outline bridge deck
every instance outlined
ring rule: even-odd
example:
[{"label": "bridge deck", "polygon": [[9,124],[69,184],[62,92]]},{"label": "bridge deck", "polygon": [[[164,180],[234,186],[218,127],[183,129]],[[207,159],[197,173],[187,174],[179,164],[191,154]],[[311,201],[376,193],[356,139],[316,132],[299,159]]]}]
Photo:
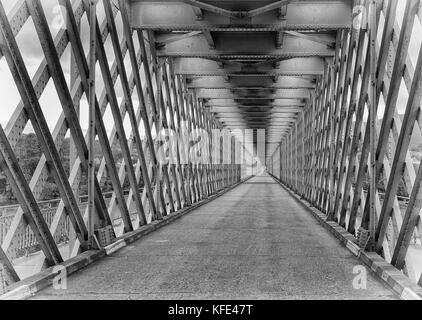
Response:
[{"label": "bridge deck", "polygon": [[197,299],[284,299],[394,299],[395,295],[368,272],[367,290],[354,290],[352,283],[355,276],[352,269],[360,264],[332,235],[316,222],[312,216],[298,204],[269,176],[254,178],[225,195],[140,241],[70,277],[67,290],[58,291],[50,288],[39,293],[35,299]]}]

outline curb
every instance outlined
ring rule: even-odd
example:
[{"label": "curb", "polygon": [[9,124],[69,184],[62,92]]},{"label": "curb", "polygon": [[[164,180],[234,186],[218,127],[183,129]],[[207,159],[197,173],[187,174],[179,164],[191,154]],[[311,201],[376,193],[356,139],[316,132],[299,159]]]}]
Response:
[{"label": "curb", "polygon": [[49,268],[35,275],[11,285],[8,292],[0,296],[0,300],[24,300],[33,296],[38,292],[52,285],[56,281],[65,275],[68,276],[75,273],[107,256],[111,255],[151,233],[166,226],[188,214],[202,206],[213,201],[239,186],[253,177],[251,176],[238,183],[214,194],[208,198],[198,202],[189,207],[184,208],[163,218],[163,220],[155,221],[148,225],[142,226],[137,230],[126,234],[119,238],[112,244],[98,251],[87,251],[58,265]]},{"label": "curb", "polygon": [[41,290],[53,284],[55,280],[60,278],[64,273],[68,276],[82,269],[106,256],[106,251],[104,249],[96,251],[88,251],[81,254],[58,265],[49,268],[35,275],[14,284],[10,287],[10,291],[0,297],[0,300],[24,300],[34,295]]},{"label": "curb", "polygon": [[270,174],[278,184],[292,196],[292,198],[313,215],[316,219],[324,228],[332,233],[347,249],[370,269],[380,280],[394,291],[399,296],[401,300],[422,300],[422,287],[410,281],[402,272],[386,261],[382,257],[375,253],[363,251],[356,243],[356,238],[334,221],[327,221],[327,216],[323,213],[314,207],[308,202],[302,199],[281,182],[274,176]]}]

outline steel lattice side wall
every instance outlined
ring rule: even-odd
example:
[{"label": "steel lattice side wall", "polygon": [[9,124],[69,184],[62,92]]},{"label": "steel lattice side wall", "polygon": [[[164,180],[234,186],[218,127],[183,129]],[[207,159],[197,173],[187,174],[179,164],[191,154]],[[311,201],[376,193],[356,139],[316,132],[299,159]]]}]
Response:
[{"label": "steel lattice side wall", "polygon": [[[369,200],[368,183],[370,179],[370,122],[368,116],[371,99],[371,58],[375,58],[376,68],[376,87],[375,98],[378,115],[376,119],[376,163],[377,191],[375,197],[376,219],[376,250],[390,263],[404,272],[412,281],[422,283],[417,277],[421,270],[416,270],[409,249],[412,239],[419,238],[421,233],[420,213],[422,201],[421,179],[422,169],[412,158],[411,141],[416,134],[420,135],[421,123],[420,111],[422,95],[422,53],[419,49],[416,57],[411,56],[410,43],[421,35],[415,33],[415,24],[421,25],[422,19],[421,4],[419,0],[399,1],[377,1],[376,24],[369,21],[360,28],[339,31],[337,39],[337,50],[335,58],[326,62],[324,76],[319,78],[317,87],[310,101],[301,113],[295,125],[288,133],[272,158],[272,171],[284,184],[353,234],[361,227],[368,229],[369,219]],[[377,35],[375,57],[371,55],[371,30]],[[361,4],[370,13],[370,1],[356,1],[356,5]],[[399,6],[403,6],[403,18],[399,18]],[[407,98],[405,105],[401,104],[403,95]]]},{"label": "steel lattice side wall", "polygon": [[[6,60],[22,99],[5,128],[0,127],[0,166],[9,181],[20,206],[1,240],[0,257],[0,293],[6,291],[8,285],[20,280],[14,265],[15,252],[21,244],[21,234],[29,234],[42,252],[36,262],[35,273],[79,254],[87,249],[87,209],[80,206],[78,190],[88,167],[88,136],[83,133],[78,116],[84,100],[89,102],[89,67],[80,32],[82,21],[89,16],[89,2],[81,0],[58,0],[64,12],[66,25],[53,38],[40,0],[19,0],[8,15],[0,2],[0,58]],[[146,31],[133,31],[129,24],[129,9],[126,1],[102,0],[99,4],[102,20],[98,17],[96,26],[97,48],[97,65],[104,87],[95,97],[96,133],[102,156],[95,182],[96,224],[103,227],[114,226],[114,232],[119,236],[208,197],[240,181],[242,177],[242,167],[236,164],[214,164],[211,151],[209,164],[199,164],[183,161],[187,146],[182,145],[169,151],[172,158],[177,160],[175,164],[162,164],[159,160],[160,142],[157,138],[163,130],[169,129],[179,134],[184,122],[195,136],[195,128],[209,132],[223,128],[219,122],[188,89],[184,78],[174,73],[172,59],[159,59],[155,52],[153,33]],[[42,151],[42,156],[30,181],[26,180],[14,151],[21,135],[29,122],[33,128]],[[28,20],[32,20],[44,57],[33,78],[29,74],[16,41],[17,37]],[[50,79],[53,83],[62,108],[62,113],[54,128],[49,128],[39,101]],[[60,192],[59,203],[49,219],[41,213],[39,197],[49,178],[53,179]],[[59,229],[67,218],[74,236],[70,242],[68,254],[64,257],[57,242]],[[72,137],[73,158],[67,175],[60,158],[66,136]],[[69,46],[72,54],[72,77],[70,86],[66,83],[61,57]],[[233,138],[228,142],[233,147],[227,157],[232,160],[241,147]],[[112,115],[113,127],[111,133],[107,132],[104,116],[107,112]],[[106,197],[102,191],[106,178],[111,182],[113,191]],[[118,144],[122,154],[122,162],[117,164],[112,150]],[[120,227],[112,224],[116,218],[121,220]],[[118,94],[122,90],[124,98],[119,103]],[[116,19],[122,20],[121,28],[116,26]],[[111,52],[114,60],[108,59]],[[128,189],[123,188],[128,180]]]}]

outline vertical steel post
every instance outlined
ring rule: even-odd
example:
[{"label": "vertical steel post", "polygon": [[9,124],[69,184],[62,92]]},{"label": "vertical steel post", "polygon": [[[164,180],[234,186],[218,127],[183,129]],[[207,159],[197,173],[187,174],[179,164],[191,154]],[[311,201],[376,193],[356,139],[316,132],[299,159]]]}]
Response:
[{"label": "vertical steel post", "polygon": [[370,210],[370,218],[369,225],[370,237],[371,237],[368,249],[372,250],[375,242],[376,222],[375,202],[376,182],[376,130],[375,126],[376,118],[376,101],[377,87],[376,70],[377,66],[376,51],[376,41],[377,37],[376,26],[376,15],[377,5],[376,0],[371,0],[370,7],[370,18],[369,22],[370,34],[370,63],[371,85],[369,110],[370,122],[370,155],[371,153],[370,162],[370,202],[369,206]]},{"label": "vertical steel post", "polygon": [[95,135],[95,124],[96,118],[95,101],[96,91],[95,93],[96,67],[96,10],[97,0],[89,0],[90,12],[89,16],[90,30],[90,40],[89,63],[89,156],[88,179],[88,245],[90,250],[94,249],[94,225],[95,203],[95,187],[94,183],[95,179]]},{"label": "vertical steel post", "polygon": [[[75,54],[73,50],[71,50],[70,75],[70,89],[72,90],[79,76],[79,72]],[[71,134],[70,145],[70,151],[69,149],[70,157],[70,167],[68,168],[73,168],[78,158],[78,151],[76,143],[77,143],[77,137]],[[71,227],[69,230],[69,247],[73,249],[77,239],[75,230]],[[80,184],[75,185],[77,186],[72,186],[73,191],[78,204],[80,203]],[[77,101],[74,105],[76,115],[80,118],[80,101]],[[82,174],[83,173],[79,172],[78,177],[79,181],[83,180],[82,179]],[[79,33],[81,29],[80,24],[78,21],[77,26]]]}]

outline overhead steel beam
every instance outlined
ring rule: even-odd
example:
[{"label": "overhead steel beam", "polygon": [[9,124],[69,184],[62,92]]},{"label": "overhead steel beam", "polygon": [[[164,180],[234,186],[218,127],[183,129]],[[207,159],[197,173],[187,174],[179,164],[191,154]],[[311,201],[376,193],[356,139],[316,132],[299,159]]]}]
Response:
[{"label": "overhead steel beam", "polygon": [[253,17],[259,15],[260,15],[269,11],[275,10],[287,5],[292,2],[290,1],[292,0],[282,0],[280,1],[276,1],[272,3],[253,10],[250,10],[247,14],[246,16],[249,17]]},{"label": "overhead steel beam", "polygon": [[336,43],[336,39],[334,37],[330,40],[325,37],[324,36],[323,38],[321,34],[312,35],[310,34],[306,34],[294,31],[285,31],[284,33],[289,35],[308,40],[314,42],[324,44],[330,48],[334,48]]},{"label": "overhead steel beam", "polygon": [[[261,59],[279,57],[311,57],[316,56],[329,57],[334,56],[335,51],[331,48],[327,47],[327,43],[331,43],[336,40],[329,34],[323,34],[321,33],[317,36],[308,36],[298,37],[295,35],[286,34],[284,37],[283,47],[279,49],[274,46],[274,36],[272,32],[248,33],[234,33],[222,32],[214,35],[215,50],[209,48],[209,43],[203,33],[197,34],[187,37],[180,37],[180,40],[169,43],[164,47],[160,48],[157,52],[159,56],[198,57],[225,57],[234,56],[238,59],[246,59],[255,57]],[[317,42],[317,38],[322,40]]]},{"label": "overhead steel beam", "polygon": [[254,112],[248,113],[250,112],[234,113],[228,113],[220,112],[215,114],[217,118],[218,117],[225,117],[223,118],[232,117],[237,117],[239,118],[245,116],[245,117],[249,116],[253,116],[258,118],[260,117],[267,118],[265,117],[285,118],[297,118],[297,113],[281,113],[283,112],[276,113],[258,112]]},{"label": "overhead steel beam", "polygon": [[191,31],[193,32],[188,32],[184,34],[180,35],[173,35],[175,34],[160,36],[161,37],[156,37],[156,44],[158,48],[162,47],[169,44],[176,42],[195,36],[204,33],[201,31]]},{"label": "overhead steel beam", "polygon": [[304,101],[299,101],[295,99],[286,99],[271,103],[272,104],[254,103],[243,103],[245,104],[238,103],[232,99],[219,100],[217,99],[207,99],[205,102],[205,106],[219,107],[222,106],[228,108],[230,107],[235,108],[253,107],[256,108],[263,107],[267,108],[272,107],[301,107],[305,105]]},{"label": "overhead steel beam", "polygon": [[[197,24],[197,16],[192,10],[189,4],[179,2],[166,2],[162,1],[156,2],[147,2],[131,1],[132,19],[132,27],[144,30],[169,31],[175,30],[180,31],[209,30],[207,31],[273,31],[290,30],[294,31],[315,30],[337,30],[343,28],[349,29],[352,24],[352,7],[350,1],[338,1],[316,2],[298,1],[289,4],[285,23],[281,23],[276,12],[269,12],[264,15],[252,16],[246,23],[244,18],[240,23],[232,19],[237,17],[228,11],[215,9],[220,13],[207,11],[201,24]],[[216,8],[209,8],[213,10]]]},{"label": "overhead steel beam", "polygon": [[[296,113],[301,111],[303,109],[299,108],[294,108],[282,107],[284,108],[280,108],[280,114],[281,112],[290,113]],[[214,108],[210,108],[210,112],[217,113],[222,113],[226,110],[224,108],[220,108],[212,107]],[[230,112],[232,112],[231,110]]]},{"label": "overhead steel beam", "polygon": [[225,77],[195,77],[188,79],[188,88],[194,89],[199,88],[220,89],[218,88],[235,89],[271,88],[276,89],[302,89],[300,88],[314,89],[316,86],[312,79],[283,76],[279,76],[274,84],[272,77],[265,78],[263,77],[256,78],[250,77],[229,77],[228,81]]},{"label": "overhead steel beam", "polygon": [[231,18],[235,16],[233,12],[229,10],[224,9],[201,1],[193,0],[181,0],[179,1],[201,9],[211,12],[216,13],[216,14]]},{"label": "overhead steel beam", "polygon": [[219,96],[219,92],[213,93],[205,93],[207,92],[199,94],[198,97],[200,99],[212,99],[216,100],[227,99],[232,99],[236,101],[241,103],[249,101],[259,101],[263,100],[269,103],[275,102],[275,100],[282,100],[289,99],[287,100],[295,99],[300,100],[308,98],[306,96],[298,95],[297,96],[291,95],[287,96],[279,95],[271,95],[266,97],[264,96],[238,96],[231,93],[226,93],[222,92]]},{"label": "overhead steel beam", "polygon": [[[246,11],[243,10],[239,11],[228,10],[215,5],[200,1],[196,0],[178,0],[178,2],[188,4],[196,8],[202,9],[212,13],[226,17],[239,19],[250,18],[259,15],[263,14],[269,11],[275,10],[283,6],[285,6],[291,2],[291,0],[286,0],[278,1],[252,10]],[[197,15],[197,12],[194,13]]]},{"label": "overhead steel beam", "polygon": [[271,119],[269,122],[268,119],[263,118],[261,119],[257,118],[247,119],[246,118],[242,119],[232,119],[220,118],[220,120],[224,123],[250,123],[265,123],[269,125],[275,125],[286,124],[294,122],[295,119]]},{"label": "overhead steel beam", "polygon": [[305,75],[314,76],[318,76],[322,75],[324,68],[324,60],[318,57],[297,58],[281,61],[277,69],[269,65],[255,67],[252,65],[243,66],[239,65],[233,65],[225,66],[224,70],[221,69],[216,62],[205,59],[197,58],[188,58],[174,57],[175,69],[175,74],[186,75],[211,76],[231,76],[244,77],[248,76],[259,77],[271,77],[275,75],[286,76],[300,76]]},{"label": "overhead steel beam", "polygon": [[[224,114],[218,113],[214,113],[215,117],[219,119],[237,120],[240,119],[262,119],[271,120],[271,118],[269,117],[260,117],[255,115],[250,117],[249,117],[245,115],[240,115],[236,117],[228,116],[223,113]],[[274,119],[280,120],[285,119],[291,120],[292,119],[297,119],[297,118],[296,114],[291,114],[285,113],[287,114],[281,114],[275,115]]]},{"label": "overhead steel beam", "polygon": [[215,99],[214,95],[218,95],[218,99],[232,99],[225,96],[231,96],[235,93],[237,98],[233,99],[241,99],[248,98],[254,96],[258,98],[273,99],[308,99],[310,96],[310,90],[306,89],[280,89],[272,90],[270,87],[266,90],[256,90],[250,89],[244,90],[222,89],[213,89],[201,88],[195,90],[198,98],[210,98]]}]

